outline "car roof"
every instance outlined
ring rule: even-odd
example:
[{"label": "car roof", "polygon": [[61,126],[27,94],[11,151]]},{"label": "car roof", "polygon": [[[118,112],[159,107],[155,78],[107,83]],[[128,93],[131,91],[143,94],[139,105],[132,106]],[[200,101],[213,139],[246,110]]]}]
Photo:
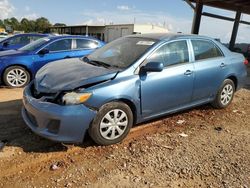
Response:
[{"label": "car roof", "polygon": [[203,39],[208,39],[213,40],[212,38],[204,36],[191,34],[187,34],[173,33],[149,33],[145,34],[140,34],[130,35],[127,37],[135,37],[146,38],[156,40],[164,40],[166,41],[178,39],[198,39],[196,38]]},{"label": "car roof", "polygon": [[15,34],[10,37],[17,36],[49,36],[49,34],[35,33],[23,33],[19,34]]},{"label": "car roof", "polygon": [[99,40],[93,37],[80,35],[50,35],[48,38],[52,40],[62,39],[67,38],[73,38],[76,39],[74,38],[85,39],[90,39],[98,41]]}]

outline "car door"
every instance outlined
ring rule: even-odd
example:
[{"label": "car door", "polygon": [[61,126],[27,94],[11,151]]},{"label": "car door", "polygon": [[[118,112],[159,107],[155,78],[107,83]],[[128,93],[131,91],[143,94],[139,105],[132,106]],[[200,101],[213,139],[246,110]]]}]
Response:
[{"label": "car door", "polygon": [[192,99],[194,101],[200,102],[210,100],[208,99],[213,98],[217,91],[217,90],[223,81],[227,68],[224,56],[222,52],[216,45],[213,41],[207,40],[197,39],[195,40],[191,40],[195,59],[194,64],[195,72],[194,91]]},{"label": "car door", "polygon": [[11,38],[8,40],[7,41],[6,46],[3,46],[4,50],[14,49],[18,49],[30,43],[30,41],[29,36],[25,35],[26,36],[15,36]]},{"label": "car door", "polygon": [[[63,59],[71,58],[73,57],[72,44],[72,39],[64,38],[66,39],[61,39],[54,41],[40,50],[36,55],[34,59],[34,63],[35,69],[36,71],[46,64],[50,62]],[[48,53],[42,54],[44,53],[38,53],[40,52],[45,49],[46,49]]]},{"label": "car door", "polygon": [[176,109],[183,106],[188,104],[191,100],[193,89],[194,76],[193,71],[193,64],[189,62],[190,56],[188,48],[188,44],[186,40],[178,40],[165,44],[157,49],[148,59],[147,57],[145,64],[151,62],[162,62],[165,67],[162,72],[149,72],[144,75],[140,75],[141,89],[141,99],[142,117],[149,117],[159,115],[171,110]]},{"label": "car door", "polygon": [[99,44],[98,42],[90,39],[74,39],[73,44],[74,52],[74,56],[76,57],[80,57],[85,56],[91,53],[97,48],[98,48]]}]

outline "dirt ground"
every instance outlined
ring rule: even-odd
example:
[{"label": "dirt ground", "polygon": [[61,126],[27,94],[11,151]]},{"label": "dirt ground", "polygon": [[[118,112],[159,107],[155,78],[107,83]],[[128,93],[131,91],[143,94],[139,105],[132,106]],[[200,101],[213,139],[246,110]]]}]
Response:
[{"label": "dirt ground", "polygon": [[80,145],[65,145],[46,140],[32,133],[23,122],[20,112],[21,106],[22,89],[12,89],[0,88],[0,140],[6,142],[6,146],[0,153],[0,187],[7,187],[11,188],[18,187],[239,187],[246,188],[250,187],[250,89],[250,78],[249,85],[236,94],[233,103],[225,110],[216,110],[207,105],[172,115],[134,127],[126,140],[120,144],[103,147],[97,146],[88,138]]}]

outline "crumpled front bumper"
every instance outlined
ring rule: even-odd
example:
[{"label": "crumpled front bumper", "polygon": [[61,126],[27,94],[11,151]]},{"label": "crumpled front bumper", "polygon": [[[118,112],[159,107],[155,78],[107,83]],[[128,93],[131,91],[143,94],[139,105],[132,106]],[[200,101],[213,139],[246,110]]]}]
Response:
[{"label": "crumpled front bumper", "polygon": [[57,104],[42,101],[33,97],[30,90],[30,85],[24,89],[23,97],[23,101],[22,116],[26,124],[30,127],[32,131],[41,136],[54,141],[69,143],[81,143],[89,126],[96,114],[96,111],[94,111],[81,104],[81,105],[62,106]]}]

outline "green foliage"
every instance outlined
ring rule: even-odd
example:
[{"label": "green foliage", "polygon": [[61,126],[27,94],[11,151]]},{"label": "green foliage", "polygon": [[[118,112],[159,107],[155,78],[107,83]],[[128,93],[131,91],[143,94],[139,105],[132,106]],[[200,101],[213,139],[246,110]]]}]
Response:
[{"label": "green foliage", "polygon": [[66,24],[62,23],[55,23],[54,26],[57,27],[63,27],[68,26]]},{"label": "green foliage", "polygon": [[[17,30],[27,32],[38,32],[42,33],[49,32],[49,29],[52,25],[47,18],[43,17],[41,17],[35,20],[30,20],[26,18],[23,18],[20,22],[14,17],[10,18],[9,18],[2,20],[0,20],[0,27],[4,27],[5,29],[12,30],[12,31]],[[58,24],[64,25],[66,26],[65,24],[61,23]]]},{"label": "green foliage", "polygon": [[0,18],[0,27],[3,28],[5,27],[3,22]]}]

